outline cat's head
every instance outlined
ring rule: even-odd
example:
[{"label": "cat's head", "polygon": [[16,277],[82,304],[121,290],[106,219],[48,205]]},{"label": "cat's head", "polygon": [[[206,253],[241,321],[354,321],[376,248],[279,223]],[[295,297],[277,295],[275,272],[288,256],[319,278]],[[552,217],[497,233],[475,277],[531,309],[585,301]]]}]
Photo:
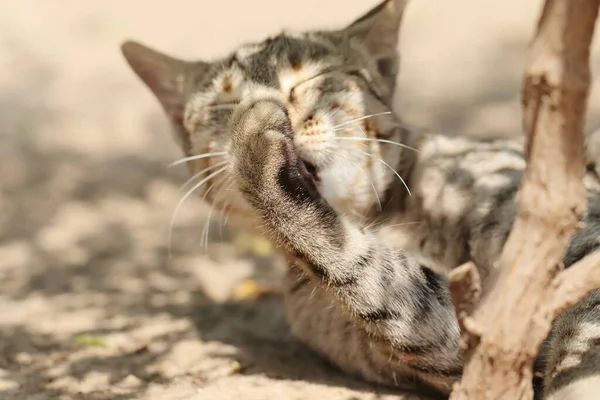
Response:
[{"label": "cat's head", "polygon": [[242,215],[249,210],[234,187],[228,187],[227,172],[227,166],[229,139],[228,122],[236,106],[244,97],[268,88],[270,92],[276,91],[287,108],[294,132],[295,149],[316,181],[320,193],[338,211],[359,217],[378,206],[392,182],[398,182],[394,169],[399,162],[401,147],[385,142],[402,140],[399,122],[389,113],[398,69],[399,57],[397,51],[398,31],[407,0],[389,0],[383,2],[344,29],[329,31],[315,31],[298,34],[281,34],[258,43],[242,45],[229,55],[219,60],[188,62],[175,59],[133,42],[127,42],[122,47],[123,53],[133,69],[157,97],[170,119],[176,138],[186,157],[200,156],[188,162],[192,174],[198,174],[196,183],[206,178],[206,184],[197,190],[218,208],[225,207],[234,214]]}]

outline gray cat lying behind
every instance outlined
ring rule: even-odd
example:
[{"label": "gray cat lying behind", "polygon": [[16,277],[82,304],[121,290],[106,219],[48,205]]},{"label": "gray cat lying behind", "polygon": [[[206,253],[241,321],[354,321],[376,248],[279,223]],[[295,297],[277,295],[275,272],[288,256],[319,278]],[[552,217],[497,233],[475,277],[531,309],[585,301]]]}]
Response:
[{"label": "gray cat lying behind", "polygon": [[[344,29],[278,35],[259,43],[243,45],[223,59],[210,62],[182,62],[130,41],[122,46],[129,64],[160,100],[172,124],[175,137],[187,158],[189,170],[198,182],[196,186],[215,209],[229,213],[236,223],[264,233],[287,252],[290,261],[285,297],[287,315],[293,334],[345,371],[371,381],[434,396],[446,396],[461,373],[462,361],[458,345],[459,331],[444,275],[452,268],[473,259],[485,280],[501,249],[515,216],[515,197],[525,164],[520,145],[506,141],[482,142],[411,132],[390,111],[398,67],[398,31],[406,1],[385,1]],[[549,400],[591,399],[600,396],[600,290],[557,319],[537,364],[545,378],[538,394]],[[585,229],[575,235],[564,261],[569,266],[597,247],[600,228],[600,199],[592,171],[589,175],[589,206]]]}]

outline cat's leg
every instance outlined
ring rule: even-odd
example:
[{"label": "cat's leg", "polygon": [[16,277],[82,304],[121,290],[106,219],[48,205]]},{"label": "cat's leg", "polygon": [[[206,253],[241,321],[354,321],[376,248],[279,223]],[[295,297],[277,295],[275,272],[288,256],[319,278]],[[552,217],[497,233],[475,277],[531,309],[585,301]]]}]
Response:
[{"label": "cat's leg", "polygon": [[[288,294],[288,308],[293,331],[304,341],[345,370],[359,374],[368,379],[393,385],[402,385],[415,381],[424,381],[444,392],[449,392],[452,382],[460,375],[461,363],[458,344],[459,331],[446,283],[443,278],[402,251],[389,246],[373,232],[360,226],[347,217],[336,213],[320,195],[312,179],[293,148],[292,133],[286,110],[274,95],[246,99],[238,106],[232,118],[230,151],[234,178],[238,188],[260,217],[267,231],[295,257],[295,264],[306,276],[307,281],[300,279]],[[323,320],[331,323],[329,334],[324,334]],[[343,344],[335,347],[333,341],[342,343],[345,339],[350,346],[343,352]]]},{"label": "cat's leg", "polygon": [[592,293],[583,301],[557,318],[554,322],[551,332],[541,355],[544,365],[544,386],[543,391],[545,400],[595,400],[600,398],[600,290]]},{"label": "cat's leg", "polygon": [[[539,362],[543,376],[543,398],[547,400],[587,400],[600,398],[600,289],[591,293],[581,302],[558,317],[553,323],[551,331],[540,352]],[[585,227],[574,234],[564,259],[565,266],[569,268],[584,257],[600,247],[600,196],[596,193],[589,193],[587,214],[583,221]]]},{"label": "cat's leg", "polygon": [[[339,305],[335,295],[295,266],[291,265],[286,278],[284,297],[286,316],[294,336],[327,358],[348,374],[359,376],[368,381],[394,386],[414,393],[418,393],[418,397],[406,397],[421,400],[438,398],[439,394],[427,390],[433,386],[440,392],[447,394],[451,388],[451,384],[458,379],[461,371],[460,360],[449,360],[446,368],[436,364],[429,351],[410,350],[392,337],[383,337],[370,334],[362,325],[362,321],[356,321],[344,308]],[[418,332],[428,328],[416,326],[413,328]],[[419,362],[417,356],[428,359],[426,363]]]}]

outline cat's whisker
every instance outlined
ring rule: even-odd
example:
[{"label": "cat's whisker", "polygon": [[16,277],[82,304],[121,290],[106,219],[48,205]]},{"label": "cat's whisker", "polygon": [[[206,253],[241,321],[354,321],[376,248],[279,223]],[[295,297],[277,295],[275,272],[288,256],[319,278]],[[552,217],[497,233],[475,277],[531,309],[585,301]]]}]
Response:
[{"label": "cat's whisker", "polygon": [[206,108],[213,109],[228,109],[236,107],[239,103],[240,102],[231,102],[233,103],[214,104],[213,104],[206,106]]},{"label": "cat's whisker", "polygon": [[[218,181],[211,184],[205,192],[202,198],[203,203],[205,201],[207,196],[212,190],[214,188],[218,185],[227,182],[228,177],[222,178]],[[193,179],[205,172],[228,163],[227,161],[223,161],[203,170],[196,174],[185,183],[184,186],[188,183]],[[203,247],[203,239],[205,238],[204,231],[204,226],[201,235],[201,247]],[[210,224],[210,220],[212,212],[212,207],[207,218],[208,224]],[[206,250],[208,246],[208,242],[206,238],[206,242],[204,246]],[[182,187],[180,191],[184,188]],[[205,224],[206,227],[206,221]]]},{"label": "cat's whisker", "polygon": [[[342,156],[346,161],[353,165],[354,165],[360,169],[363,173],[373,189],[374,192],[378,202],[378,205],[379,211],[382,211],[382,205],[380,197],[376,188],[371,178],[363,168],[359,165],[358,166],[358,162],[353,162],[350,160],[344,155],[340,153],[338,155]],[[329,150],[332,154],[334,152],[330,150]]]},{"label": "cat's whisker", "polygon": [[367,230],[371,230],[371,229],[375,230],[381,226],[383,226],[386,222],[390,220],[392,218],[385,218],[387,219],[379,220],[373,220],[372,222],[365,226],[366,231]]},{"label": "cat's whisker", "polygon": [[332,118],[343,108],[340,106],[338,107],[331,113],[330,117]]},{"label": "cat's whisker", "polygon": [[196,184],[189,190],[183,196],[178,203],[175,209],[169,225],[168,242],[168,254],[169,258],[172,256],[171,251],[171,245],[173,229],[176,218],[179,211],[181,207],[187,198],[198,189],[207,182],[214,177],[225,171],[228,167],[223,167],[213,172]]},{"label": "cat's whisker", "polygon": [[[210,211],[206,220],[205,225],[203,229],[203,236],[204,238],[203,245],[201,241],[201,247],[204,246],[206,253],[208,250],[208,240],[212,213],[215,208],[219,203],[219,202],[223,197],[224,194],[222,189],[225,184],[229,184],[228,188],[232,185],[230,176],[225,178],[222,178],[219,182],[214,184],[211,188],[216,185],[220,183],[221,189],[218,194],[214,197],[213,202],[213,206]],[[222,228],[221,230],[221,238],[222,236]]]},{"label": "cat's whisker", "polygon": [[378,203],[378,207],[379,211],[382,211],[382,205],[380,197],[376,188],[371,178],[367,173],[360,165],[356,165],[363,173],[366,177],[370,184],[373,189],[373,193],[374,192]]},{"label": "cat's whisker", "polygon": [[204,248],[205,254],[207,253],[208,249],[208,237],[213,209],[212,206],[209,211],[209,213],[205,221],[201,235],[202,235],[200,245],[201,248]]},{"label": "cat's whisker", "polygon": [[391,111],[388,111],[384,112],[376,113],[356,118],[355,118],[337,125],[331,128],[335,130],[343,126],[344,126],[363,120],[377,116],[391,114]]},{"label": "cat's whisker", "polygon": [[223,223],[222,226],[224,229],[227,224],[229,219],[229,218],[231,214],[230,212],[227,212],[224,217]]},{"label": "cat's whisker", "polygon": [[400,180],[406,189],[410,197],[412,194],[408,186],[404,180],[394,168],[392,167],[386,162],[380,158],[373,155],[367,152],[364,152],[359,150],[355,150],[353,151],[359,152],[369,157],[371,157],[380,162],[392,171]]},{"label": "cat's whisker", "polygon": [[330,110],[324,114],[324,118],[330,117],[328,118],[333,118],[338,111],[341,110],[341,106],[339,106],[334,110],[332,111]]},{"label": "cat's whisker", "polygon": [[179,193],[180,193],[185,190],[186,187],[197,178],[201,176],[205,173],[208,172],[213,169],[227,164],[229,162],[227,161],[224,161],[217,163],[210,166],[198,172],[188,179],[179,189]]},{"label": "cat's whisker", "polygon": [[207,196],[213,188],[214,188],[218,185],[221,185],[228,181],[228,177],[222,177],[221,179],[217,181],[210,185],[204,194],[202,198],[202,201],[205,201]]},{"label": "cat's whisker", "polygon": [[387,225],[384,226],[385,228],[392,227],[402,226],[420,224],[426,222],[424,221],[412,221],[410,222],[401,223],[397,224]]},{"label": "cat's whisker", "polygon": [[209,153],[205,153],[198,155],[186,157],[175,161],[168,165],[171,167],[191,161],[197,160],[210,157],[224,156],[227,155],[227,152],[211,152]]},{"label": "cat's whisker", "polygon": [[[217,194],[213,199],[212,206],[206,219],[201,234],[201,238],[200,247],[203,247],[206,253],[208,250],[208,239],[212,214],[215,208],[223,197],[223,188],[227,183],[230,188],[232,184],[230,176],[227,176],[212,184],[207,190],[204,195],[202,199],[204,201],[211,190],[216,187],[220,186],[219,192]],[[221,238],[222,236],[222,228],[221,230]]]},{"label": "cat's whisker", "polygon": [[[220,226],[220,236],[221,240],[223,240],[223,236],[226,223],[227,223],[230,212],[226,212],[222,219]],[[230,202],[229,201],[225,201],[222,206],[222,209],[226,209],[230,204]]]},{"label": "cat's whisker", "polygon": [[312,290],[309,296],[309,300],[312,300],[315,294],[315,292],[317,288],[317,286],[315,285]]},{"label": "cat's whisker", "polygon": [[339,137],[337,136],[332,139],[339,140],[343,140],[364,141],[370,141],[383,143],[390,144],[402,147],[416,152],[419,153],[420,151],[412,147],[396,142],[390,140],[374,138],[370,138],[366,137],[362,138],[356,137]]},{"label": "cat's whisker", "polygon": [[[221,239],[223,236],[223,231],[225,227],[227,224],[229,217],[231,213],[229,211],[225,211],[225,213],[222,219],[223,219],[220,230]],[[230,178],[229,180],[229,184],[225,189],[221,190],[224,196],[224,192],[231,191],[234,184]],[[230,205],[230,201],[226,200],[223,204],[222,209],[225,210]]]}]

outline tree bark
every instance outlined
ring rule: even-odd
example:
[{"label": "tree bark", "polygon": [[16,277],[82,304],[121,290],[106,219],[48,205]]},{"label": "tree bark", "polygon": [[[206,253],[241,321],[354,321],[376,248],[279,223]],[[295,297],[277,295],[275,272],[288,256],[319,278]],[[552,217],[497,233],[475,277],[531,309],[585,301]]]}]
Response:
[{"label": "tree bark", "polygon": [[583,125],[590,83],[589,52],[600,0],[546,0],[531,47],[522,89],[523,123],[526,137],[526,155],[528,163],[520,190],[518,215],[496,268],[486,283],[481,301],[469,315],[465,314],[472,296],[458,293],[464,291],[478,292],[472,274],[464,273],[451,276],[451,288],[463,330],[466,363],[462,380],[455,385],[451,400],[503,399],[508,400],[532,399],[533,364],[541,344],[548,334],[554,317],[580,300],[593,289],[600,287],[600,254],[594,253],[565,271],[561,262],[572,235],[578,229],[586,208],[586,192],[583,182],[584,171],[583,150]]}]

